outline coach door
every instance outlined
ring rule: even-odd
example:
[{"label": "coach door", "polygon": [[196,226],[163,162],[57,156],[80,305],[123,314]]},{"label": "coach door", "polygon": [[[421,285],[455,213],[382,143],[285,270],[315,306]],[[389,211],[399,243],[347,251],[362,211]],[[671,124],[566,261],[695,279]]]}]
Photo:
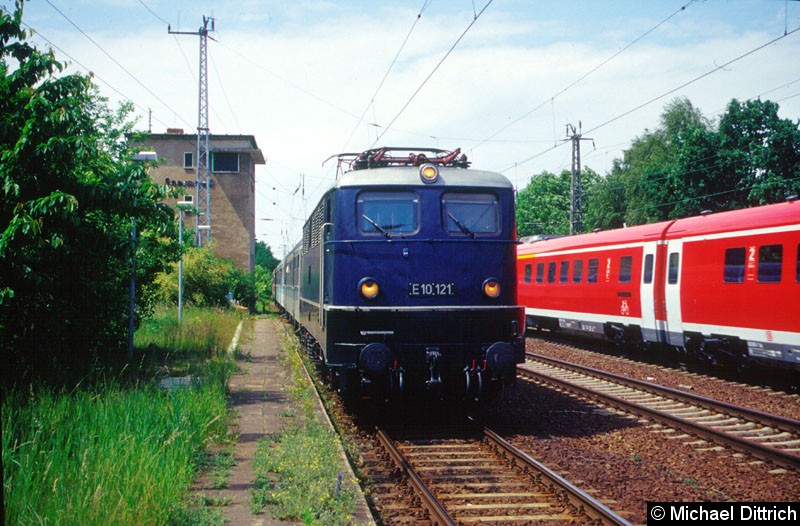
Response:
[{"label": "coach door", "polygon": [[669,241],[667,244],[667,256],[665,272],[665,286],[666,322],[667,340],[670,345],[683,347],[684,343],[681,310],[680,282],[682,251],[683,241]]},{"label": "coach door", "polygon": [[658,306],[659,301],[663,301],[662,295],[657,293],[658,274],[660,265],[657,259],[658,242],[651,242],[644,245],[640,294],[641,311],[642,315],[641,326],[643,340],[649,342],[665,342],[666,338],[663,323],[663,315],[658,317],[657,312],[661,310]]}]

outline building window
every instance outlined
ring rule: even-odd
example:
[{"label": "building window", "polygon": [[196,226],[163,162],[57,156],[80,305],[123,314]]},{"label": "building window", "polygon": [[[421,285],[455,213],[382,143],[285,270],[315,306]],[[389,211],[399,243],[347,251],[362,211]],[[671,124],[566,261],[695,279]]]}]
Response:
[{"label": "building window", "polygon": [[183,167],[186,169],[190,169],[194,167],[193,158],[193,153],[191,152],[184,152],[183,155]]},{"label": "building window", "polygon": [[217,173],[239,173],[239,156],[237,152],[212,152],[212,172]]},{"label": "building window", "polygon": [[622,256],[620,259],[620,268],[618,277],[619,283],[631,283],[632,263],[632,256]]},{"label": "building window", "polygon": [[723,281],[726,283],[744,283],[745,267],[745,261],[746,251],[744,247],[737,247],[735,248],[730,248],[725,250],[724,273]]},{"label": "building window", "polygon": [[782,265],[782,245],[765,245],[759,247],[758,280],[759,283],[777,283],[781,281]]}]

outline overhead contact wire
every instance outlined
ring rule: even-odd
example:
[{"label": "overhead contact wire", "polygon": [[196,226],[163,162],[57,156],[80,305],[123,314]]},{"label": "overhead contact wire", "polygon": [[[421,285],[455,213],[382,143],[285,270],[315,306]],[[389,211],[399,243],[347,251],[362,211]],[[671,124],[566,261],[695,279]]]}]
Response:
[{"label": "overhead contact wire", "polygon": [[148,92],[166,108],[188,125],[192,126],[186,121],[174,110],[154,92],[144,84],[132,73],[97,42],[92,38],[81,28],[56,6],[49,0],[46,0],[49,5],[82,34],[99,49],[111,60],[124,71],[138,84]]},{"label": "overhead contact wire", "polygon": [[546,105],[546,104],[551,103],[558,97],[594,73],[654,31],[693,4],[697,0],[692,0],[681,7],[634,40],[583,75],[565,87],[560,91],[524,114],[505,125],[496,132],[473,147],[474,149],[479,147],[493,138],[511,126],[522,120]]},{"label": "overhead contact wire", "polygon": [[394,57],[378,86],[366,106],[354,128],[350,135],[341,149],[344,151],[357,130],[359,125],[364,121],[364,117],[377,96],[402,52],[409,40],[418,22],[421,18],[424,11],[430,4],[433,0],[426,0],[416,17],[404,40]]},{"label": "overhead contact wire", "polygon": [[400,110],[390,122],[382,131],[380,134],[372,144],[373,146],[380,140],[407,108],[413,100],[452,52],[471,28],[475,24],[479,18],[491,4],[493,0],[489,0],[480,12],[476,14],[471,22],[450,48],[447,52],[437,64],[431,72],[423,81]]},{"label": "overhead contact wire", "polygon": [[[791,35],[800,30],[800,26],[779,36],[730,60],[686,82],[639,105],[616,116],[582,133],[588,134],[622,118],[642,108],[698,81],[754,53],[779,41]],[[562,142],[514,164],[498,171],[504,172],[535,159],[567,143]]]}]

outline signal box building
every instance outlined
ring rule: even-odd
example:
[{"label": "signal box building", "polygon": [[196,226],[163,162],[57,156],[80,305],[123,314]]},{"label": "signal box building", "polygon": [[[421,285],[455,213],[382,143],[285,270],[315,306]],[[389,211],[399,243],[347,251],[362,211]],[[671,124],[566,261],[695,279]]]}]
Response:
[{"label": "signal box building", "polygon": [[[238,267],[250,273],[255,269],[255,165],[266,163],[253,135],[209,135],[210,167],[210,188],[209,199],[211,234],[215,255],[234,261]],[[187,196],[196,202],[197,196],[197,134],[185,134],[179,129],[168,129],[166,134],[152,134],[142,142],[143,149],[155,151],[159,160],[157,168],[150,173],[156,183],[184,189]],[[194,227],[196,217],[185,213],[184,218],[185,227]]]}]

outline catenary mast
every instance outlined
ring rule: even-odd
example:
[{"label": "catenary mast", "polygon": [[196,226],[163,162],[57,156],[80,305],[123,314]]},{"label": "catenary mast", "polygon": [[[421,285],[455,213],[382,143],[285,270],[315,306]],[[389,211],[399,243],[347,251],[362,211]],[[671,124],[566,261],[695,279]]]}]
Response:
[{"label": "catenary mast", "polygon": [[196,185],[196,205],[198,212],[196,216],[196,245],[201,246],[210,242],[211,238],[210,183],[210,161],[209,140],[210,132],[208,120],[208,86],[207,63],[207,51],[208,33],[215,30],[215,19],[203,16],[203,26],[196,32],[190,32],[172,31],[168,26],[168,33],[173,34],[185,34],[199,36],[198,114],[197,142]]}]

